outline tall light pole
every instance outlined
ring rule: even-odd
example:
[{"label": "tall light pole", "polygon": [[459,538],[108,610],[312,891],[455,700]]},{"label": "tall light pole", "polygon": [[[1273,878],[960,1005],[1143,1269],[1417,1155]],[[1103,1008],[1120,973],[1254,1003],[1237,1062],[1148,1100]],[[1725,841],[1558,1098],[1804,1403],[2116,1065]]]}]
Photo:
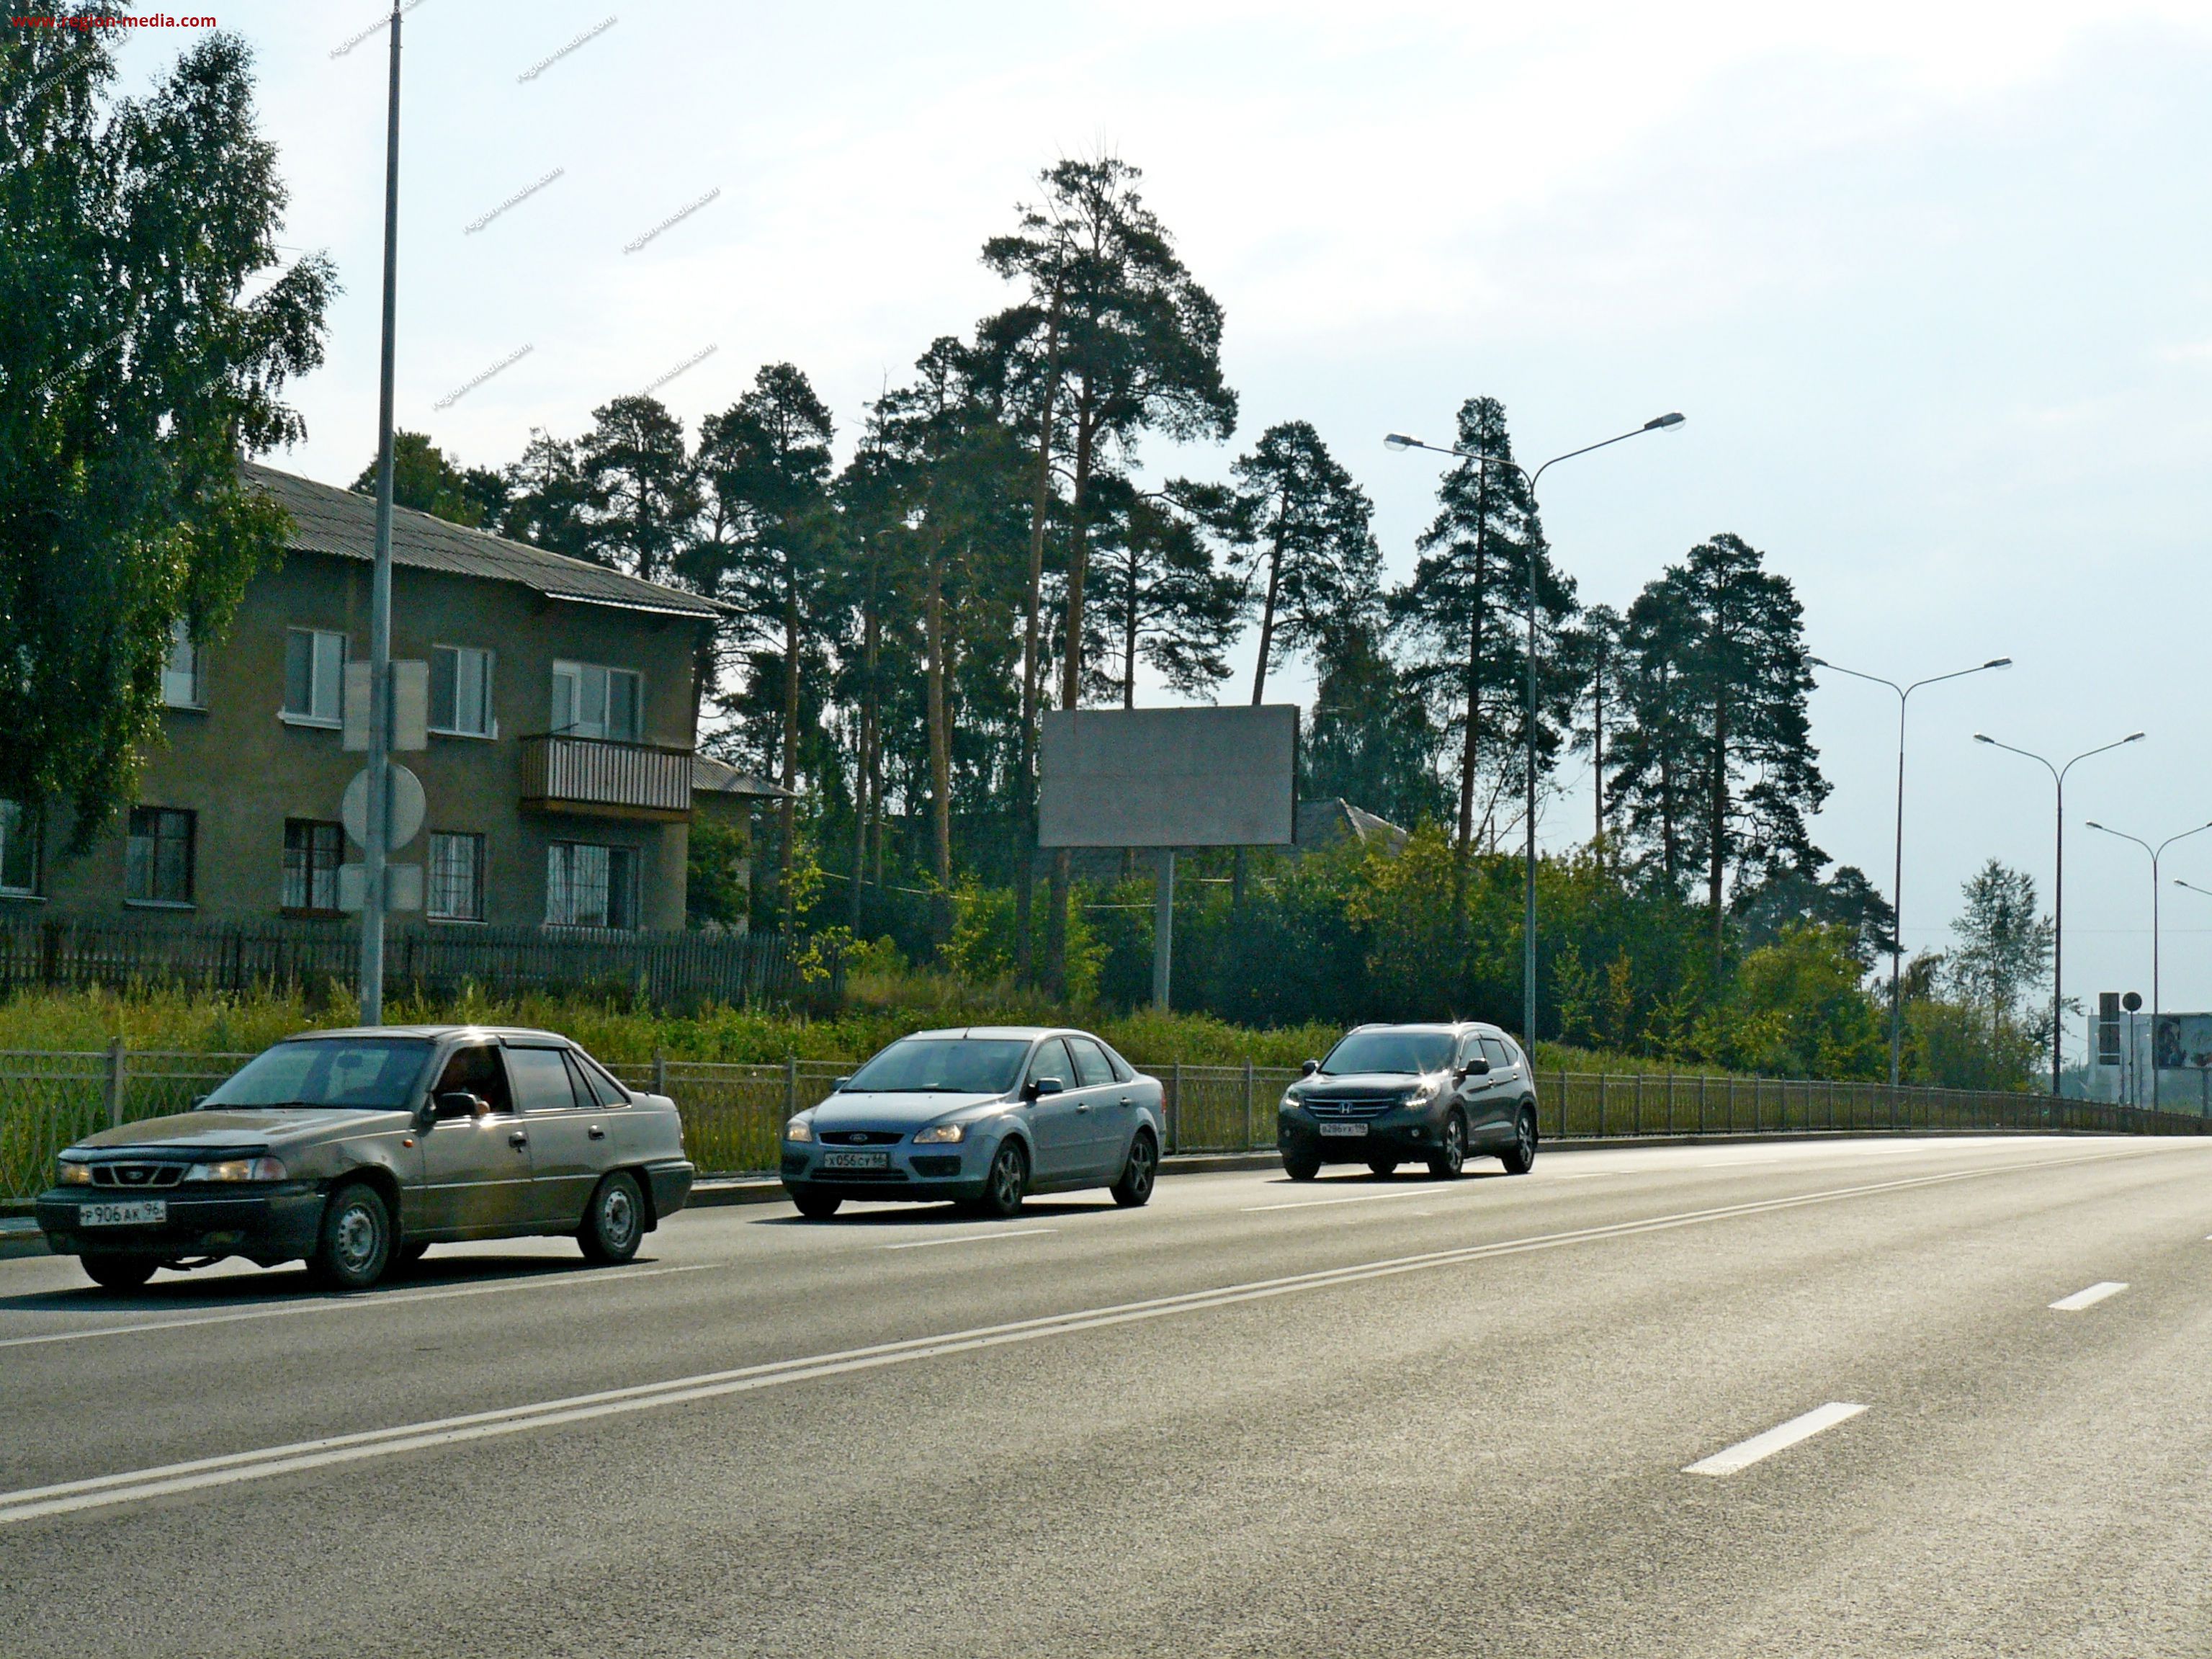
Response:
[{"label": "tall light pole", "polygon": [[377,491],[371,603],[370,715],[359,998],[361,1023],[373,1026],[381,1023],[391,791],[392,709],[391,636],[394,379],[402,4],[393,0],[391,21]]},{"label": "tall light pole", "polygon": [[[1538,662],[1537,617],[1537,541],[1530,538],[1526,585],[1525,843],[1523,987],[1523,1038],[1533,1062],[1537,1035],[1536,899],[1538,855],[1536,836],[1536,727]],[[1669,412],[1648,421],[1636,429],[1551,458],[1531,472],[1510,459],[1478,455],[1451,446],[1437,446],[1401,433],[1386,434],[1384,447],[1395,452],[1419,449],[1452,456],[1480,466],[1501,465],[1520,473],[1526,481],[1534,507],[1538,481],[1551,466],[1649,432],[1680,428],[1686,418],[1679,412]]]},{"label": "tall light pole", "polygon": [[2150,858],[2153,894],[2153,980],[2150,1072],[2152,1085],[2152,1108],[2157,1109],[2160,1097],[2160,1067],[2158,1064],[2157,1044],[2160,1006],[2160,895],[2159,868],[2160,857],[2167,847],[2212,828],[2211,821],[2172,836],[2154,846],[2134,836],[2116,830],[2094,821],[2086,821],[2086,827],[2132,843],[2145,851]]},{"label": "tall light pole", "polygon": [[1815,656],[1807,659],[1810,665],[1888,688],[1899,697],[1899,704],[1893,896],[1892,976],[1890,992],[1890,1049],[1889,1083],[1892,1090],[1899,1085],[1901,1048],[1901,1006],[1902,859],[1905,796],[1906,714],[1911,693],[1925,686],[2012,665],[2009,657],[1991,659],[1976,666],[1919,680],[1902,686],[1886,678],[1842,667]]},{"label": "tall light pole", "polygon": [[2142,740],[2146,734],[2141,731],[2082,753],[2057,766],[2043,756],[2013,746],[1977,732],[1974,741],[2035,761],[2052,775],[2056,793],[2054,876],[2051,1065],[2051,1095],[2059,1096],[2063,1063],[2063,784],[2066,773],[2078,762]]}]

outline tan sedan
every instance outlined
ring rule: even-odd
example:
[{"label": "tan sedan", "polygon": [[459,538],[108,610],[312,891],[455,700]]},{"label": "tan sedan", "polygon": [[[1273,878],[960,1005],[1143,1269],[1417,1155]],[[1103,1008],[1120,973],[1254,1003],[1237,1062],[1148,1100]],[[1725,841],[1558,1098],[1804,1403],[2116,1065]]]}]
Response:
[{"label": "tan sedan", "polygon": [[193,1267],[235,1255],[267,1266],[305,1259],[317,1279],[334,1290],[362,1290],[438,1243],[548,1235],[575,1237],[588,1259],[611,1264],[631,1259],[644,1234],[684,1205],[694,1176],[672,1101],[630,1091],[570,1041],[550,1031],[477,1027],[388,1027],[304,1034],[272,1046],[186,1113],[122,1126],[81,1140],[59,1155],[57,1183],[37,1200],[38,1219],[54,1253],[76,1255],[93,1279],[111,1289],[138,1286],[159,1267]]}]

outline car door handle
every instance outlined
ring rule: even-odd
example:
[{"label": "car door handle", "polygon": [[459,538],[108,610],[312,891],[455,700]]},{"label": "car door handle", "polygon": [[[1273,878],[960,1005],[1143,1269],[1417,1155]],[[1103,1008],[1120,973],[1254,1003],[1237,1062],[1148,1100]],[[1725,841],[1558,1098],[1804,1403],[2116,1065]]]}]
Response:
[{"label": "car door handle", "polygon": [[1079,1102],[1076,1105],[1076,1111],[1079,1114],[1087,1114],[1091,1109],[1090,1102]]},{"label": "car door handle", "polygon": [[529,1139],[525,1132],[517,1131],[511,1133],[508,1138],[508,1144],[512,1146],[518,1148],[526,1147]]},{"label": "car door handle", "polygon": [[589,1139],[594,1140],[600,1140],[605,1139],[605,1130],[600,1126],[594,1125],[588,1127],[587,1133]]},{"label": "car door handle", "polygon": [[1130,1108],[1133,1103],[1131,1097],[1126,1096],[1120,1098],[1118,1103],[1120,1107],[1126,1109]]}]

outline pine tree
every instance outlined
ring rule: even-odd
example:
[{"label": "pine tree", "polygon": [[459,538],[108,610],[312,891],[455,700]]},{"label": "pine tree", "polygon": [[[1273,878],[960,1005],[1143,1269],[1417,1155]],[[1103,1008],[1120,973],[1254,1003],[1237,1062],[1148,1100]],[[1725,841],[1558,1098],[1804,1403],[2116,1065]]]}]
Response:
[{"label": "pine tree", "polygon": [[[1049,481],[1064,459],[1068,487],[1060,704],[1074,708],[1081,698],[1092,479],[1117,459],[1126,465],[1148,431],[1178,439],[1227,438],[1234,429],[1237,399],[1221,376],[1221,307],[1182,265],[1167,231],[1139,195],[1139,170],[1111,157],[1060,162],[1040,175],[1043,201],[1024,209],[1018,230],[986,243],[983,261],[1005,279],[1024,283],[1029,292],[1011,315],[987,321],[981,331],[1000,353],[1044,367],[1035,403],[1033,550],[1040,545]],[[1062,977],[1069,863],[1064,853],[1054,859],[1047,927],[1047,970],[1056,984]],[[1040,560],[1032,552],[1030,614],[1035,616]],[[1027,655],[1034,678],[1040,646],[1033,642]]]},{"label": "pine tree", "polygon": [[1102,480],[1097,489],[1098,518],[1093,556],[1097,605],[1087,611],[1092,629],[1085,653],[1086,688],[1096,696],[1133,708],[1135,673],[1140,659],[1158,672],[1171,689],[1186,695],[1208,696],[1230,672],[1225,655],[1241,626],[1243,607],[1243,586],[1218,563],[1213,540],[1233,509],[1225,492],[1177,480],[1158,493],[1145,493],[1119,477]]},{"label": "pine tree", "polygon": [[1392,661],[1384,645],[1377,607],[1370,604],[1322,631],[1313,650],[1320,676],[1309,731],[1301,746],[1301,794],[1344,799],[1408,829],[1443,817],[1451,799],[1435,769],[1443,740],[1420,693]]},{"label": "pine tree", "polygon": [[[754,672],[771,667],[781,681],[778,781],[787,792],[797,789],[800,736],[802,664],[823,612],[823,585],[836,530],[830,501],[832,418],[802,372],[787,362],[758,370],[753,388],[726,410],[704,422],[696,462],[708,532],[685,547],[680,568],[693,586],[733,605],[740,638],[775,642],[770,659],[753,659]],[[787,795],[780,807],[779,890],[787,926],[791,918],[789,880],[795,827],[795,799]]]},{"label": "pine tree", "polygon": [[[2033,878],[1991,857],[1962,887],[1964,906],[1952,929],[1959,943],[1945,962],[1954,994],[1963,1003],[1986,1010],[1993,1040],[2008,1026],[2021,1027],[2021,1006],[2028,993],[2047,981],[2052,955],[2054,931],[2050,916],[2039,915]],[[2048,1015],[2043,1014],[2040,1037],[2048,1040]]]},{"label": "pine tree", "polygon": [[680,422],[654,398],[633,395],[617,398],[592,411],[593,425],[574,448],[575,467],[586,491],[586,544],[594,560],[651,582],[667,576],[701,510],[700,495]]},{"label": "pine tree", "polygon": [[1251,702],[1261,704],[1268,672],[1291,655],[1312,651],[1346,616],[1371,605],[1377,590],[1380,554],[1370,529],[1371,505],[1366,495],[1334,460],[1310,423],[1295,420],[1272,426],[1233,469],[1250,526],[1250,539],[1231,553],[1231,563],[1244,572],[1259,607],[1260,636]]},{"label": "pine tree", "polygon": [[522,456],[501,472],[505,503],[495,523],[501,535],[574,557],[590,558],[590,489],[579,467],[574,443],[532,428]]},{"label": "pine tree", "polygon": [[1390,613],[1411,644],[1410,678],[1435,706],[1455,708],[1446,730],[1459,736],[1456,845],[1464,855],[1474,839],[1477,776],[1486,744],[1500,773],[1517,778],[1525,766],[1528,721],[1526,629],[1534,626],[1544,661],[1537,696],[1535,744],[1539,768],[1549,765],[1560,744],[1559,720],[1571,696],[1571,681],[1542,641],[1575,611],[1573,584],[1551,563],[1528,482],[1512,460],[1504,407],[1492,398],[1474,398],[1459,412],[1456,447],[1493,464],[1465,463],[1446,474],[1439,488],[1440,514],[1416,544],[1421,556],[1407,585],[1389,597]]},{"label": "pine tree", "polygon": [[1631,727],[1623,734],[1614,791],[1646,839],[1657,830],[1664,872],[1670,884],[1692,866],[1704,868],[1716,977],[1723,961],[1728,873],[1800,864],[1813,852],[1804,821],[1828,793],[1810,738],[1805,700],[1812,683],[1802,638],[1802,609],[1787,579],[1765,570],[1763,555],[1734,535],[1722,534],[1701,544],[1639,594],[1629,614],[1625,645],[1631,659]]},{"label": "pine tree", "polygon": [[[425,434],[402,430],[393,434],[394,502],[471,528],[496,526],[507,504],[507,490],[501,473],[489,469],[464,468],[449,459]],[[379,463],[373,457],[350,487],[357,493],[374,496],[378,488]]]}]

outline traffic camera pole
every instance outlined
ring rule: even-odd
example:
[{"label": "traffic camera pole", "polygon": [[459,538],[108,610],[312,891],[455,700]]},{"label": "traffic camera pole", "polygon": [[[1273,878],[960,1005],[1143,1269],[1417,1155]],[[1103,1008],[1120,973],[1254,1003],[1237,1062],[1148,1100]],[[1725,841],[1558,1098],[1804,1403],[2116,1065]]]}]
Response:
[{"label": "traffic camera pole", "polygon": [[394,479],[393,427],[398,195],[402,21],[400,0],[393,0],[391,21],[377,490],[371,609],[369,738],[359,997],[361,1023],[369,1026],[381,1024],[391,788],[392,702],[391,682],[392,537]]}]

